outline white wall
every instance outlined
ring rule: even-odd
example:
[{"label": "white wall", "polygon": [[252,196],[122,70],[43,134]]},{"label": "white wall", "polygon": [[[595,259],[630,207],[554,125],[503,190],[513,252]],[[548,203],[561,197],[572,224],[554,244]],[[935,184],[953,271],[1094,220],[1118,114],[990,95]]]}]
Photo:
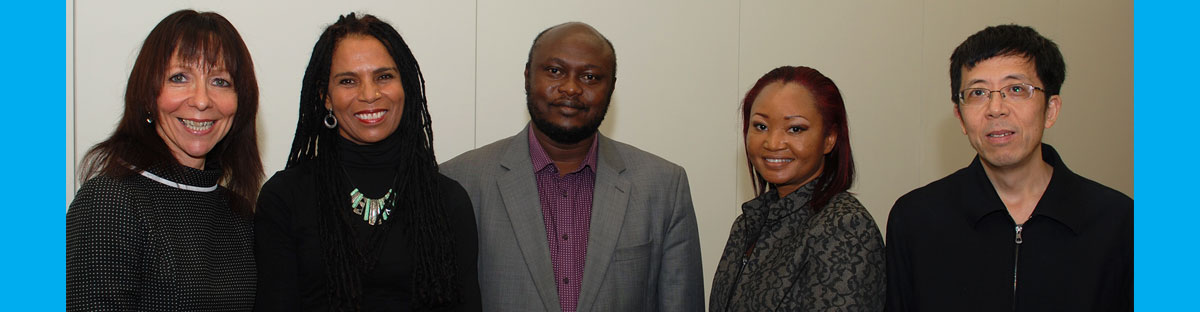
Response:
[{"label": "white wall", "polygon": [[[592,24],[612,41],[617,51],[619,77],[609,115],[601,130],[608,135],[678,163],[687,169],[700,227],[706,284],[710,282],[733,219],[751,195],[739,133],[738,102],[757,77],[779,65],[807,65],[821,70],[838,84],[846,98],[859,176],[853,189],[883,229],[889,208],[896,198],[968,164],[974,152],[960,133],[948,95],[948,57],[964,38],[990,24],[1017,23],[1032,26],[1061,45],[1068,67],[1060,119],[1044,140],[1056,146],[1072,170],[1133,197],[1133,6],[1131,1],[1083,0],[993,2],[946,0],[866,1],[709,1],[702,5],[683,1],[347,1],[178,1],[68,1],[67,64],[67,171],[70,176],[85,150],[109,135],[119,117],[124,85],[141,42],[158,21],[178,8],[219,11],[239,29],[253,56],[261,90],[259,128],[264,165],[268,175],[283,168],[294,130],[300,82],[311,49],[323,27],[335,21],[338,15],[354,11],[373,14],[393,24],[408,41],[425,73],[438,159],[443,160],[515,133],[529,120],[523,104],[522,70],[530,42],[540,29],[574,19]],[[68,176],[65,187],[69,204],[77,184]]]}]

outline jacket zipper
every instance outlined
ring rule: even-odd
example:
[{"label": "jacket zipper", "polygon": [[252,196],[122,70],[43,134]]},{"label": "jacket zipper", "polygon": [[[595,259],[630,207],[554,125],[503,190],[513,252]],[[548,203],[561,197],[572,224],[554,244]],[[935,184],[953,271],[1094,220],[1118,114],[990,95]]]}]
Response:
[{"label": "jacket zipper", "polygon": [[1020,247],[1023,242],[1022,234],[1023,228],[1023,224],[1016,224],[1015,227],[1015,242],[1016,246],[1014,254],[1013,277],[1012,291],[1013,297],[1013,311],[1016,311],[1016,291],[1017,289],[1018,277],[1019,257]]}]

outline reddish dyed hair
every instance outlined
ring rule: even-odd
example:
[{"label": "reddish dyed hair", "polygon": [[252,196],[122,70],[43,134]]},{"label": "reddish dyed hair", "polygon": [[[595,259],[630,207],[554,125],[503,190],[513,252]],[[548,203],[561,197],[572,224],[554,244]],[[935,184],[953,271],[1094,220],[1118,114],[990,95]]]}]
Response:
[{"label": "reddish dyed hair", "polygon": [[[842,95],[833,81],[815,69],[802,66],[783,66],[774,69],[762,76],[747,93],[742,103],[743,126],[742,131],[744,141],[748,132],[752,106],[762,89],[773,83],[796,83],[807,89],[814,97],[824,125],[822,138],[832,131],[837,134],[835,145],[830,153],[824,155],[824,167],[820,176],[815,180],[816,184],[812,198],[807,204],[817,212],[822,208],[836,195],[849,189],[853,182],[855,171],[849,138],[847,116]],[[747,165],[753,180],[753,185],[756,195],[764,194],[772,186],[757,172],[747,154]]]}]

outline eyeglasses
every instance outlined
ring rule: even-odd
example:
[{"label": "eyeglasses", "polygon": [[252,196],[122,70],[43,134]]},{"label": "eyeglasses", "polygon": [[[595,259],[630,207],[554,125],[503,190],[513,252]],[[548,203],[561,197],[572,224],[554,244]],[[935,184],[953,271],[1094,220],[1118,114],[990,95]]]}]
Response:
[{"label": "eyeglasses", "polygon": [[1003,99],[1018,103],[1022,103],[1027,101],[1032,98],[1035,90],[1045,92],[1045,89],[1028,84],[1020,83],[1006,86],[998,90],[992,90],[984,88],[968,88],[961,91],[958,94],[961,106],[981,106],[986,104],[990,101],[992,93],[997,92],[1001,94]]}]

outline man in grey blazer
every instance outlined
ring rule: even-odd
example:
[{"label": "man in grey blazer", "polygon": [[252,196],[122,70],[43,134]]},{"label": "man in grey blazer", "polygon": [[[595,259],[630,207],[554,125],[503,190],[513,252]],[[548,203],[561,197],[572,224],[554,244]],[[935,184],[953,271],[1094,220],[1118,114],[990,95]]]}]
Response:
[{"label": "man in grey blazer", "polygon": [[526,103],[533,121],[516,135],[463,154],[441,165],[441,172],[461,183],[467,190],[475,208],[479,237],[479,280],[484,310],[490,311],[702,311],[704,299],[700,249],[696,221],[685,171],[679,166],[644,151],[601,135],[597,130],[606,113],[615,82],[616,60],[612,44],[591,26],[581,23],[566,23],[546,29],[535,38],[525,69]]}]

